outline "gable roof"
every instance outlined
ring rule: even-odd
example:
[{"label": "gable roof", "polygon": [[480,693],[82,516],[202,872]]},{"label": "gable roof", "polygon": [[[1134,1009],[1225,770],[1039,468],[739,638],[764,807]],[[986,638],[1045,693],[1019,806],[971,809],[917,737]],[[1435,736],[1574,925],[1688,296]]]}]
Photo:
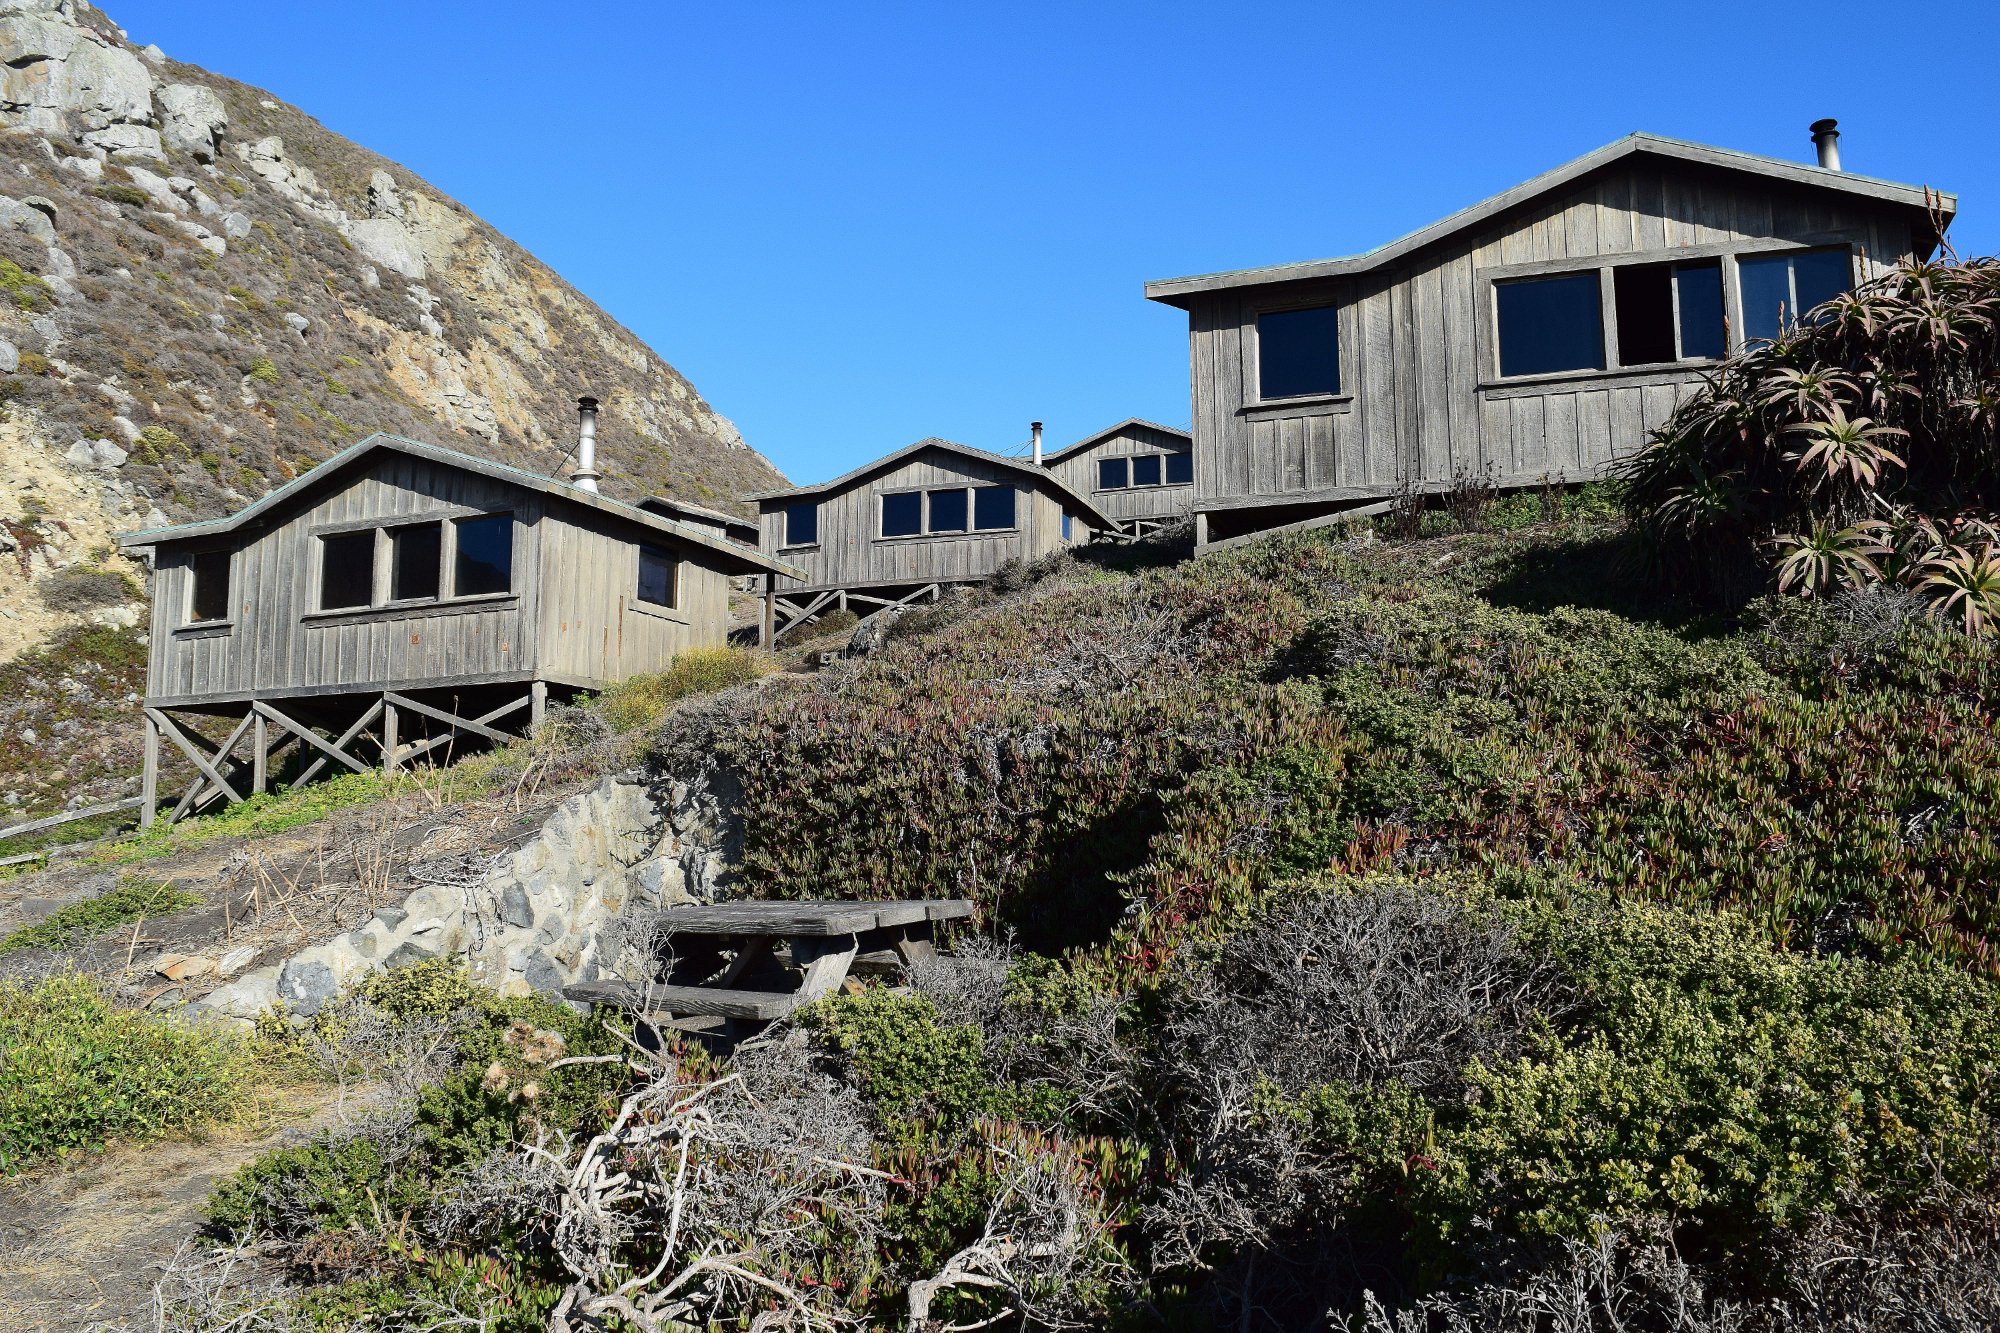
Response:
[{"label": "gable roof", "polygon": [[671,518],[683,516],[697,523],[711,523],[721,526],[727,534],[740,534],[734,540],[757,544],[759,529],[756,523],[740,516],[698,505],[672,497],[655,495],[640,499],[637,508]]},{"label": "gable roof", "polygon": [[1373,250],[1358,255],[1151,281],[1144,286],[1146,298],[1177,306],[1199,293],[1252,285],[1358,274],[1385,267],[1424,247],[1469,230],[1503,212],[1560,189],[1589,174],[1630,157],[1645,155],[1722,171],[1744,173],[1783,183],[1839,192],[1910,209],[1928,231],[1932,208],[1947,223],[1956,211],[1957,197],[1924,188],[1762,155],[1712,147],[1645,133],[1633,133]]},{"label": "gable roof", "polygon": [[734,566],[734,572],[766,571],[793,576],[801,574],[794,566],[705,529],[578,488],[566,482],[501,463],[395,435],[376,432],[227,517],[128,533],[117,538],[121,549],[131,550],[230,533],[250,526],[309,489],[326,483],[336,474],[380,453],[399,453],[484,476],[503,483],[549,495],[713,551],[724,566]]},{"label": "gable roof", "polygon": [[1031,461],[992,453],[937,437],[927,437],[825,482],[812,485],[760,493],[748,498],[761,502],[817,496],[845,490],[926,450],[942,451],[1011,471],[1035,485],[1052,491],[1095,527],[1105,529],[1117,527],[1117,523],[1090,501],[1044,469],[1036,467]]},{"label": "gable roof", "polygon": [[1044,451],[1043,466],[1055,463],[1098,444],[1133,427],[1138,427],[1178,437],[1192,444],[1192,434],[1187,430],[1135,417],[1129,417],[1113,425],[1054,451]]}]

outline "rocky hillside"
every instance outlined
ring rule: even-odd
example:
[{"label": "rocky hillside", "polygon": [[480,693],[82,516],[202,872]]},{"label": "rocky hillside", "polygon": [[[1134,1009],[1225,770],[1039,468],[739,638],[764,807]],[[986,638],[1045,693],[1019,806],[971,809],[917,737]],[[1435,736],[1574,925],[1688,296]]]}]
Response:
[{"label": "rocky hillside", "polygon": [[[87,700],[90,679],[118,677],[121,700],[132,673],[95,660],[70,664],[62,635],[141,625],[144,572],[112,553],[114,534],[140,526],[218,515],[241,505],[375,430],[394,431],[549,472],[563,464],[581,391],[604,400],[601,455],[611,494],[668,493],[716,505],[783,479],[675,369],[533,257],[407,171],[347,141],[270,95],[133,44],[108,16],[78,0],[0,0],[0,444],[9,465],[0,479],[0,662],[56,647],[66,669],[23,673],[0,708],[0,798],[10,809],[43,808],[51,794],[105,796],[133,769],[128,743],[77,718],[117,699]],[[62,772],[38,758],[52,712],[78,726],[60,736]]]}]

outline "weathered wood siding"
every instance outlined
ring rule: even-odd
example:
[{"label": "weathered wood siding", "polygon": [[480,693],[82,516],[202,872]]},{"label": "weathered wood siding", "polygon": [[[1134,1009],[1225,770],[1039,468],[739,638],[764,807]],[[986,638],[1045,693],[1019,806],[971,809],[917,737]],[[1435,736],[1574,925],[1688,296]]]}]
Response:
[{"label": "weathered wood siding", "polygon": [[[779,578],[779,590],[792,591],[973,581],[988,576],[1009,558],[1033,559],[1063,546],[1061,503],[1019,473],[945,450],[918,453],[885,471],[865,477],[845,489],[818,496],[818,545],[791,548],[784,545],[784,510],[800,500],[774,499],[762,502],[762,549],[806,570],[804,579]],[[965,485],[1009,485],[1016,489],[1016,529],[1008,532],[885,538],[880,535],[879,506],[883,493]],[[1072,528],[1072,545],[1087,538],[1081,519]]]},{"label": "weathered wood siding", "polygon": [[[578,522],[567,506],[555,503],[541,525],[542,595],[540,604],[538,665],[544,678],[580,685],[602,685],[636,674],[661,670],[681,651],[725,642],[728,626],[728,576],[679,552],[678,595],[675,608],[657,607],[637,600],[640,543],[624,535],[608,533],[597,525]],[[673,542],[654,539],[649,543],[672,552]]]},{"label": "weathered wood siding", "polygon": [[[1592,260],[1650,261],[1721,257],[1729,327],[1742,329],[1734,255],[1754,251],[1848,244],[1868,277],[1910,250],[1908,215],[1884,203],[1666,164],[1626,162],[1562,195],[1541,200],[1473,235],[1456,237],[1388,272],[1217,292],[1196,298],[1189,309],[1196,503],[1204,511],[1246,505],[1368,498],[1389,493],[1407,471],[1426,482],[1447,483],[1457,468],[1492,472],[1506,485],[1597,476],[1640,444],[1700,382],[1701,367],[1577,373],[1535,381],[1498,383],[1488,290],[1494,278],[1590,266]],[[1264,309],[1337,303],[1342,393],[1326,401],[1260,404],[1255,400],[1255,316]]]},{"label": "weathered wood siding", "polygon": [[1195,491],[1191,483],[1152,487],[1103,490],[1098,487],[1098,463],[1100,459],[1159,453],[1189,453],[1193,446],[1188,436],[1133,423],[1089,447],[1049,463],[1048,470],[1073,490],[1088,497],[1109,516],[1122,522],[1134,519],[1170,519],[1192,513]]},{"label": "weathered wood siding", "polygon": [[[532,669],[532,640],[523,630],[533,623],[538,591],[533,577],[541,498],[495,481],[400,454],[379,458],[345,484],[258,531],[232,534],[232,620],[223,626],[185,626],[189,551],[215,546],[175,544],[161,548],[155,578],[148,697],[155,702],[337,689],[391,688],[444,678],[468,681],[526,676]],[[318,613],[318,536],[324,529],[379,520],[398,522],[495,512],[515,513],[514,592],[505,597],[403,607]]]}]

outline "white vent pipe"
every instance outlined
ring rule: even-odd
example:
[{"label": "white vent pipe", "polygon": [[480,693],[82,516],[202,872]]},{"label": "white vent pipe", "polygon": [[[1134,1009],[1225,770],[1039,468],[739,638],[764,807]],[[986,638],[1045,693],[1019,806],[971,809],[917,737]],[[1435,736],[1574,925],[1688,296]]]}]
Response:
[{"label": "white vent pipe", "polygon": [[1031,425],[1033,464],[1038,467],[1043,466],[1043,423],[1035,420]]},{"label": "white vent pipe", "polygon": [[1838,145],[1839,133],[1836,119],[1826,118],[1811,123],[1810,130],[1817,153],[1818,164],[1821,168],[1833,171],[1841,171],[1841,163]]},{"label": "white vent pipe", "polygon": [[598,482],[602,474],[596,468],[596,436],[598,400],[588,395],[578,398],[578,433],[576,451],[577,465],[570,478],[573,485],[582,490],[594,493],[598,492]]}]

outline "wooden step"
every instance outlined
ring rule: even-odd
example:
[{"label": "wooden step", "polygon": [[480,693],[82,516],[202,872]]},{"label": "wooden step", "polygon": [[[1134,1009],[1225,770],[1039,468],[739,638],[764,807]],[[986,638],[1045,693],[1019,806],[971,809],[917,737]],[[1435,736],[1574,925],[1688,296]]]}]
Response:
[{"label": "wooden step", "polygon": [[776,992],[659,984],[645,985],[621,981],[575,983],[564,988],[565,998],[574,1002],[614,1006],[628,1011],[677,1016],[709,1015],[755,1021],[771,1021],[785,1016],[798,1007],[801,998],[796,992]]},{"label": "wooden step", "polygon": [[658,914],[660,924],[675,933],[698,935],[743,936],[829,937],[964,918],[973,914],[973,903],[965,899],[856,902],[758,901],[667,908]]}]

